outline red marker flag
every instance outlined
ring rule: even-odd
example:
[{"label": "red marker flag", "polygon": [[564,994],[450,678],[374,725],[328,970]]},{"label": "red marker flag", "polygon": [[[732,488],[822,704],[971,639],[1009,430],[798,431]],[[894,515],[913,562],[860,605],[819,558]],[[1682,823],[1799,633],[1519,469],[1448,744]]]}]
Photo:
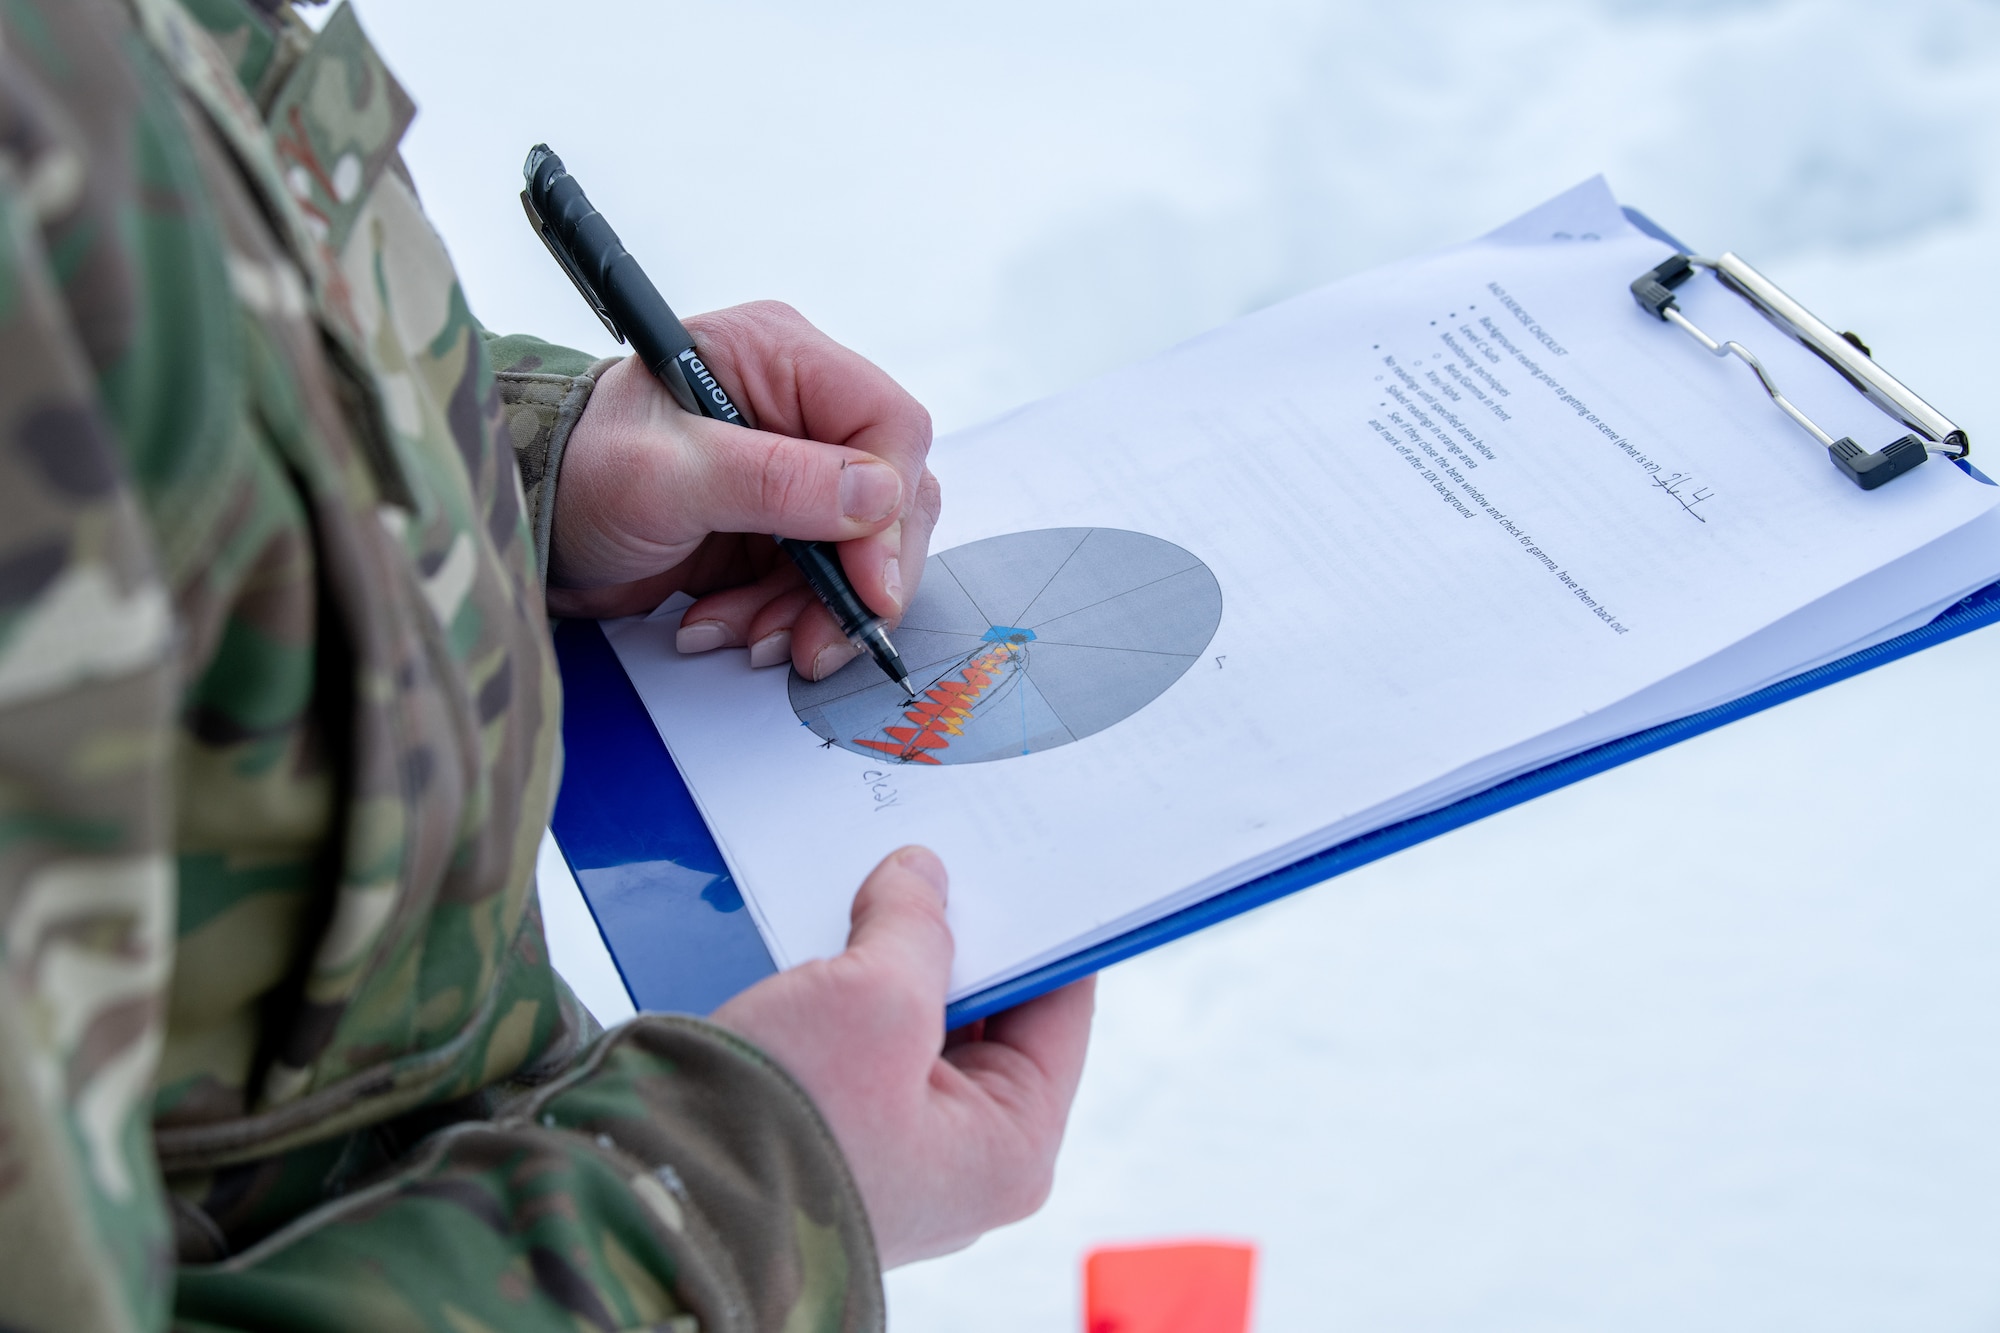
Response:
[{"label": "red marker flag", "polygon": [[1085,1265],[1085,1333],[1248,1333],[1255,1247],[1247,1244],[1209,1242],[1165,1245],[1099,1248],[1089,1253]]}]

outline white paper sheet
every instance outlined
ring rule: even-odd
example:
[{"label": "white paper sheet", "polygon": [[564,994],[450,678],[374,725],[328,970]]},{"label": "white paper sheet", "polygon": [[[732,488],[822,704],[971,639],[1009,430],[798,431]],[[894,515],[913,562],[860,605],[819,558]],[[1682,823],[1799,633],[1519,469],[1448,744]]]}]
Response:
[{"label": "white paper sheet", "polygon": [[[792,709],[785,672],[750,672],[739,652],[680,658],[671,647],[677,612],[606,627],[782,966],[840,949],[852,890],[880,856],[909,841],[936,847],[952,871],[958,996],[1502,773],[1751,688],[1998,573],[1993,538],[1939,541],[1994,507],[1997,492],[1936,461],[1873,493],[1859,491],[1772,405],[1740,362],[1718,360],[1635,307],[1626,284],[1671,251],[1629,226],[1602,181],[1591,181],[1471,245],[1355,277],[1211,332],[1164,355],[941,442],[932,459],[947,498],[934,552],[1002,534],[1061,528],[1147,533],[1197,557],[1221,592],[1221,623],[1192,666],[1137,712],[1074,742],[989,762],[931,766],[825,747]],[[1818,360],[1702,275],[1681,291],[1688,315],[1716,336],[1743,338],[1806,411],[1873,448],[1900,432]],[[1200,579],[1182,579],[1150,615],[1182,655]],[[1905,556],[1920,576],[1878,577]],[[1056,661],[1054,634],[1025,647]]]}]

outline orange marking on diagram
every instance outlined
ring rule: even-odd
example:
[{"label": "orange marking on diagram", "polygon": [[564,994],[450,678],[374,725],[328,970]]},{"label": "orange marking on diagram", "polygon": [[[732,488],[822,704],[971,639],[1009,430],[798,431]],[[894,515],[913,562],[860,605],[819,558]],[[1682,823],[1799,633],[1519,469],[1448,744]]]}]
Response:
[{"label": "orange marking on diagram", "polygon": [[916,703],[902,716],[914,726],[884,726],[881,731],[890,741],[855,738],[855,744],[893,756],[902,762],[940,763],[936,756],[924,752],[948,749],[952,737],[961,736],[979,699],[1005,676],[1015,657],[1026,650],[1022,643],[998,642],[971,658],[954,679],[937,681],[925,691],[925,701]]}]

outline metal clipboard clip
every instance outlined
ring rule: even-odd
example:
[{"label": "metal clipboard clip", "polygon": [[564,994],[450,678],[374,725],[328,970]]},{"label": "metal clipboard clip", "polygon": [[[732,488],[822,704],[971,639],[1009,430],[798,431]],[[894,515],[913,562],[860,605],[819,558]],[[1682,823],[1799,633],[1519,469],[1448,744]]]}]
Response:
[{"label": "metal clipboard clip", "polygon": [[[1775,404],[1823,445],[1836,466],[1861,488],[1871,490],[1920,465],[1931,452],[1961,460],[1970,454],[1968,435],[1874,362],[1868,347],[1853,333],[1837,333],[1732,252],[1713,259],[1679,253],[1633,281],[1629,288],[1640,307],[1664,322],[1674,322],[1716,357],[1735,355],[1749,365]],[[1834,438],[1786,398],[1755,355],[1735,340],[1717,342],[1684,316],[1673,293],[1699,268],[1713,271],[1724,286],[1740,295],[1781,330],[1821,357],[1880,409],[1914,431],[1874,452],[1866,451],[1850,437]]]}]

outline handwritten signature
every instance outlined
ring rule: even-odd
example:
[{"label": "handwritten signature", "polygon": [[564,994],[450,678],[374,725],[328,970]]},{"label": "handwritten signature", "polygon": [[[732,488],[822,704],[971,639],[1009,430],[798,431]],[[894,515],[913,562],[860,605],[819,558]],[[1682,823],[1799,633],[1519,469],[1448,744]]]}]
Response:
[{"label": "handwritten signature", "polygon": [[1693,474],[1681,472],[1673,472],[1654,476],[1652,480],[1653,485],[1663,490],[1678,501],[1684,510],[1699,521],[1706,522],[1706,518],[1696,511],[1698,506],[1714,497],[1713,489],[1695,486]]},{"label": "handwritten signature", "polygon": [[887,781],[888,773],[882,770],[871,768],[863,772],[861,776],[863,782],[868,785],[877,812],[898,804],[899,795],[895,787]]}]

